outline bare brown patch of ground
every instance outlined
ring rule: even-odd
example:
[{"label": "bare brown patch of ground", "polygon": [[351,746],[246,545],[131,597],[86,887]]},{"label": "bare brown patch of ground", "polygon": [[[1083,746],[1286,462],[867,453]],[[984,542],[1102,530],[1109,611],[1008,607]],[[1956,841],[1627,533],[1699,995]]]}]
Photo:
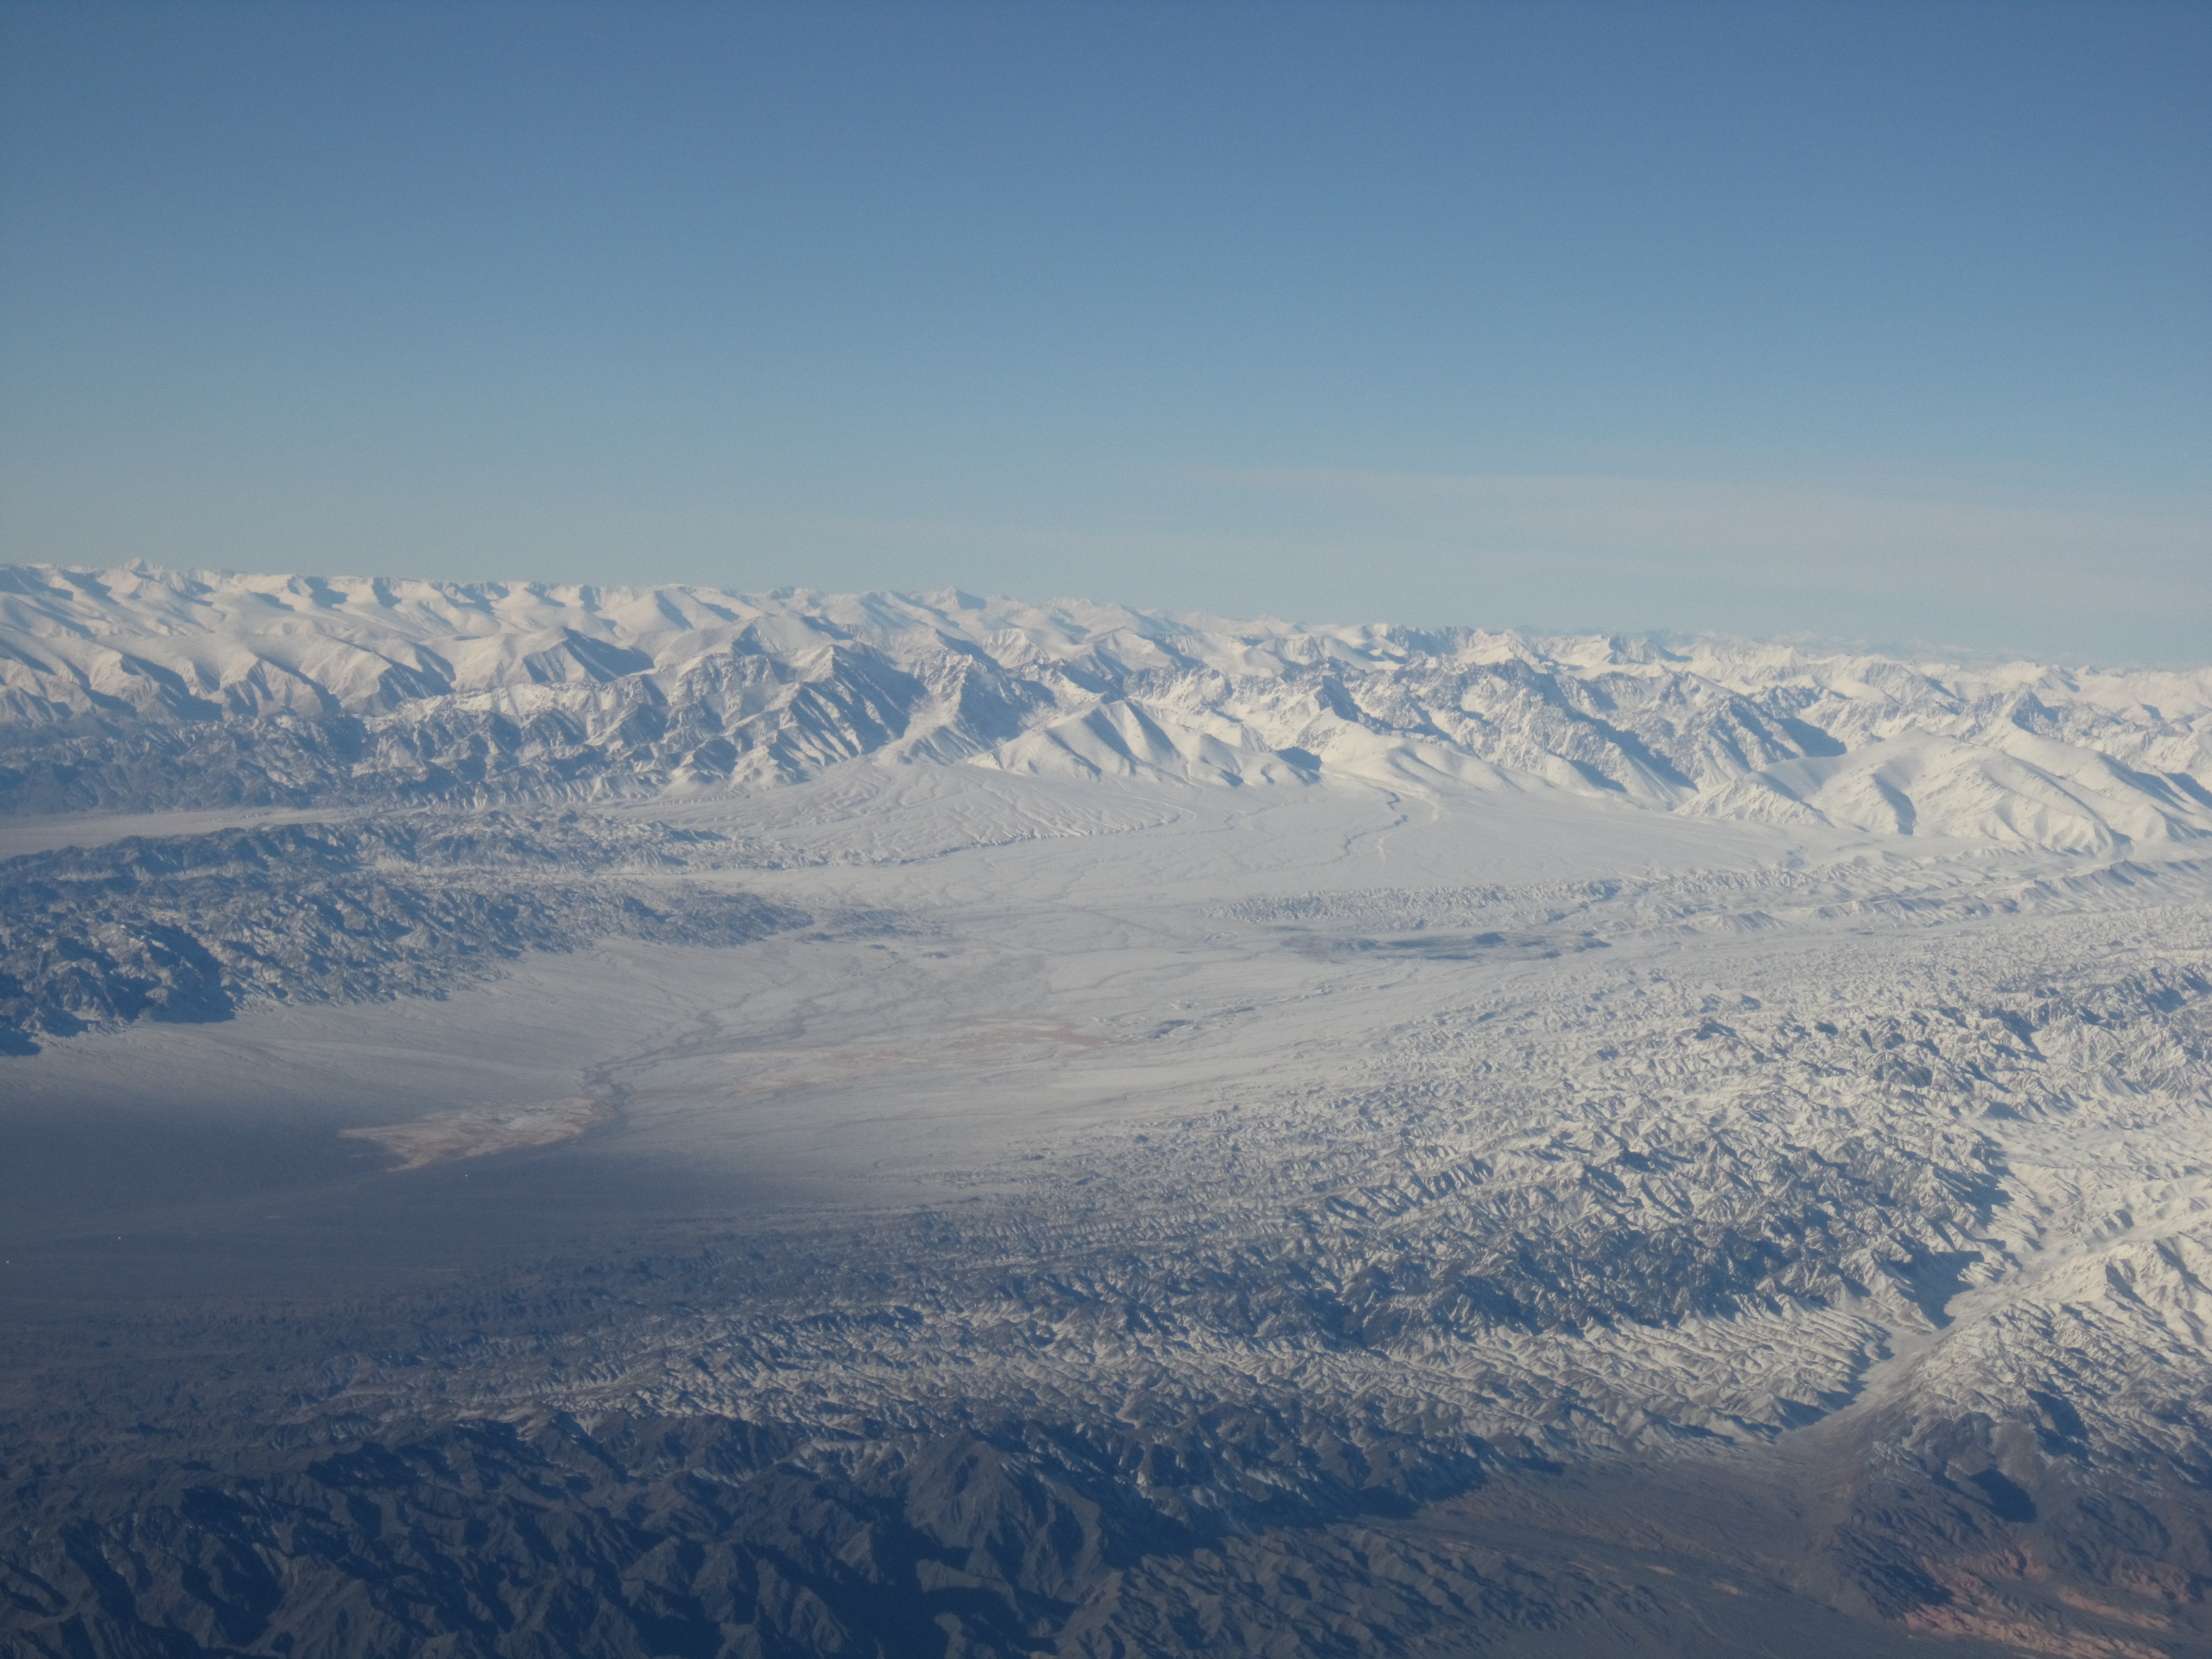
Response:
[{"label": "bare brown patch of ground", "polygon": [[611,1121],[614,1114],[601,1103],[582,1097],[523,1105],[472,1108],[399,1124],[354,1127],[339,1131],[342,1137],[371,1141],[400,1161],[392,1166],[395,1172],[422,1168],[433,1164],[556,1144],[579,1136],[597,1124]]}]

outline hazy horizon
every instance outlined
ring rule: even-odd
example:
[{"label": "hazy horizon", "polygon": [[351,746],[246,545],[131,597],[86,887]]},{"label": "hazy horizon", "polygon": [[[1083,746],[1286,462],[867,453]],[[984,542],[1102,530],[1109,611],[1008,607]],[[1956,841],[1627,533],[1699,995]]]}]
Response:
[{"label": "hazy horizon", "polygon": [[1884,639],[1802,629],[1762,633],[1722,629],[1634,628],[1564,625],[1445,617],[1423,620],[1380,614],[1287,615],[1255,609],[1236,613],[1206,607],[1145,605],[1095,593],[977,592],[950,585],[836,589],[804,583],[736,586],[710,580],[602,581],[589,578],[535,578],[526,574],[451,578],[417,572],[355,568],[276,570],[214,566],[180,566],[137,560],[109,566],[31,562],[2,568],[47,568],[95,574],[120,568],[196,578],[416,583],[463,588],[499,587],[514,591],[574,590],[600,593],[681,589],[755,600],[779,600],[799,595],[1026,605],[1045,609],[1072,605],[1123,609],[1140,617],[1191,623],[1267,624],[1313,630],[1381,629],[1427,635],[1457,632],[1519,635],[1536,643],[1595,638],[1651,643],[1664,648],[1709,642],[1787,647],[1816,653],[1878,656],[1972,668],[2025,662],[2057,670],[2187,672],[2212,666],[2212,648],[2175,656],[2034,651],[1914,636]]},{"label": "hazy horizon", "polygon": [[1142,607],[1571,630],[1797,635],[2070,659],[2183,661],[2212,637],[2212,331],[2207,329],[2212,18],[2186,5],[1422,7],[240,5],[12,5],[1,13],[0,556],[20,561],[415,573],[441,578],[1090,593]]}]

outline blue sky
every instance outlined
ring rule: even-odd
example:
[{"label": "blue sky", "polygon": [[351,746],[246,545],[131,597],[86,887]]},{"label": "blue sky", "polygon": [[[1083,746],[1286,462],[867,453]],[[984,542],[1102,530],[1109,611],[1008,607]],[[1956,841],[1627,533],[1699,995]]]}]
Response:
[{"label": "blue sky", "polygon": [[1791,633],[2156,661],[2212,656],[2212,6],[2098,4],[965,4],[0,3],[0,557],[774,587],[945,586],[1322,619]]}]

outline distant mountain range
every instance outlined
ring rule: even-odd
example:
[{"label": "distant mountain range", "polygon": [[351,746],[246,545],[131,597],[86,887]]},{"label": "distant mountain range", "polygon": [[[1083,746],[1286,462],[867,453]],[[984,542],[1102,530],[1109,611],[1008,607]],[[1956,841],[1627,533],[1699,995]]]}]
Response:
[{"label": "distant mountain range", "polygon": [[1048,775],[1293,787],[1345,777],[1418,791],[1551,791],[1673,812],[2101,853],[2212,836],[2212,672],[2079,671],[2024,662],[1977,668],[1713,638],[1668,646],[1636,639],[1231,621],[1068,601],[1036,605],[952,592],[739,595],[697,587],[623,588],[21,566],[0,568],[0,809],[15,814],[243,805],[549,803],[788,783],[860,757]]}]

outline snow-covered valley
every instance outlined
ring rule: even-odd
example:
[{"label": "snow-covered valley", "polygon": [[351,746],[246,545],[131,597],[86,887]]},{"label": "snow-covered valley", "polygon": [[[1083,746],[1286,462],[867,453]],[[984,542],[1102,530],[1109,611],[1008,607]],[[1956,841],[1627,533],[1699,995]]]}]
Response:
[{"label": "snow-covered valley", "polygon": [[[27,1653],[150,1638],[253,1654],[490,1642],[494,1627],[614,1652],[1914,1652],[2182,1655],[2212,1630],[2212,674],[1922,664],[1774,646],[1291,627],[994,600],[477,586],[16,567],[0,578],[0,1063],[9,1132],[71,1151],[206,1122],[298,1150],[266,1177],[149,1173],[137,1197],[22,1157],[8,1223],[9,1587]],[[529,1565],[549,1529],[600,1565],[592,1606],[568,1605]]]}]

